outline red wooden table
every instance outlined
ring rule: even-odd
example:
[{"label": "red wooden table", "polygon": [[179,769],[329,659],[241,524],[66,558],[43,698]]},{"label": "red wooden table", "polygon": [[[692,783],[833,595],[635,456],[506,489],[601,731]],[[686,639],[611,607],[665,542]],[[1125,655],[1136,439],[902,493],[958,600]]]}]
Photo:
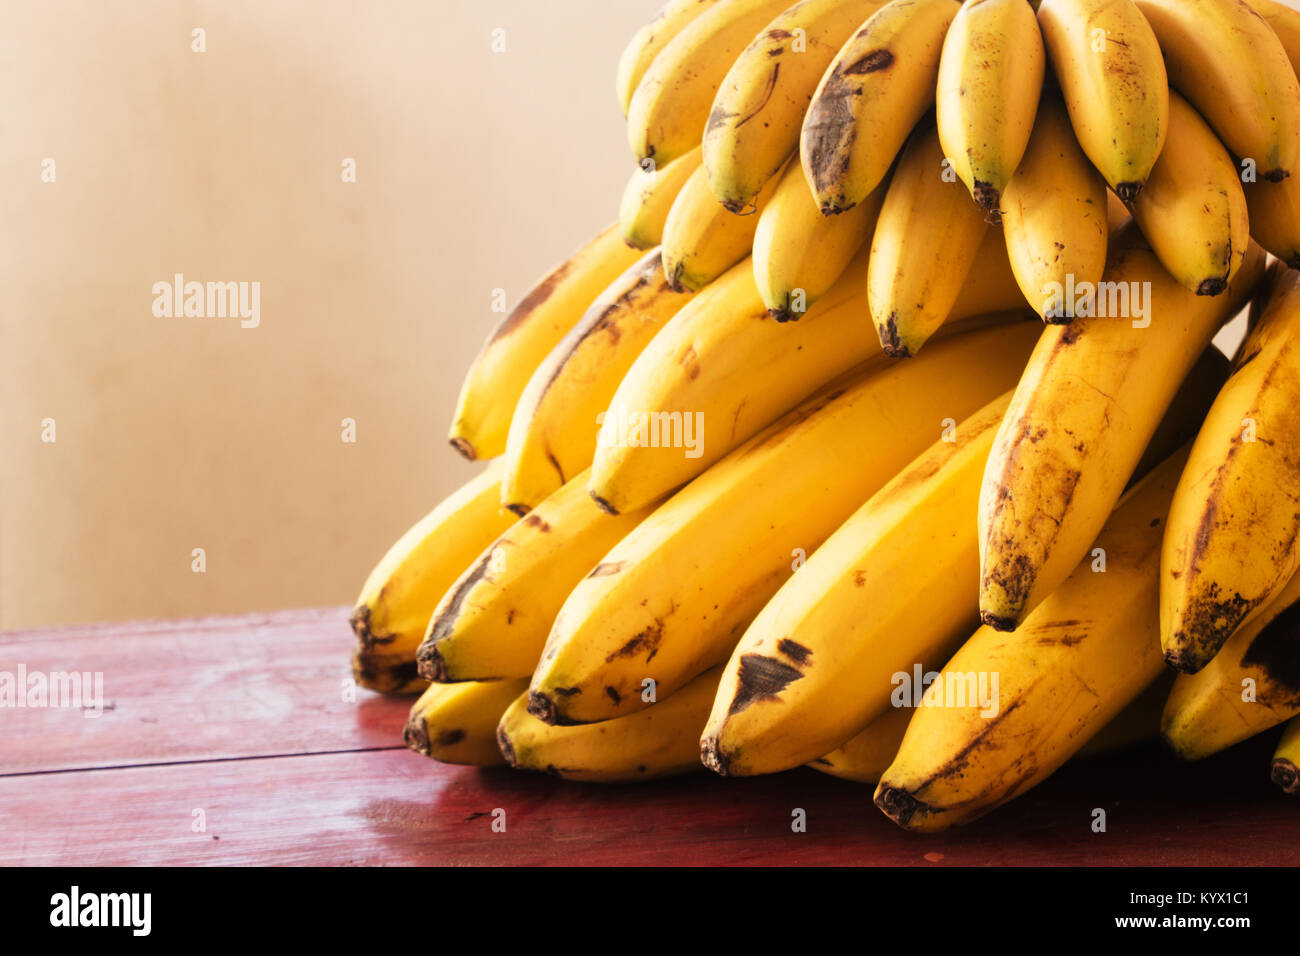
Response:
[{"label": "red wooden table", "polygon": [[[441,766],[402,747],[399,735],[410,701],[346,692],[351,641],[344,607],[225,618],[0,632],[0,672],[102,671],[105,709],[97,719],[67,708],[0,708],[0,865],[241,864],[792,864],[1293,865],[1300,862],[1300,800],[1284,795],[1267,781],[1272,739],[1252,741],[1198,765],[1182,765],[1153,745],[1101,760],[1070,765],[1035,790],[968,828],[935,837],[898,830],[871,805],[871,789],[804,770],[751,780],[717,778],[707,773],[657,783],[614,787],[569,783],[534,773]],[[807,813],[807,831],[791,832],[791,813],[798,807]],[[1092,810],[1107,810],[1107,833],[1092,832]],[[505,832],[491,827],[497,809],[505,810]]]}]

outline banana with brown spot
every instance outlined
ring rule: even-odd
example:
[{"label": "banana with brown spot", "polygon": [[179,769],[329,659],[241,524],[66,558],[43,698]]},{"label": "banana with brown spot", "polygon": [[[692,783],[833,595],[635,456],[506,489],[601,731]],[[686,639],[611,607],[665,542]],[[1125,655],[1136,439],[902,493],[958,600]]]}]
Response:
[{"label": "banana with brown spot", "polygon": [[403,740],[411,750],[441,762],[489,767],[503,765],[505,761],[497,745],[496,728],[506,710],[526,687],[527,680],[512,680],[431,685],[413,705],[403,732]]},{"label": "banana with brown spot", "polygon": [[633,248],[647,250],[660,245],[669,210],[688,179],[701,165],[701,153],[698,148],[662,167],[656,167],[652,160],[647,160],[644,166],[638,166],[627,183],[620,202],[619,221],[624,241]]}]

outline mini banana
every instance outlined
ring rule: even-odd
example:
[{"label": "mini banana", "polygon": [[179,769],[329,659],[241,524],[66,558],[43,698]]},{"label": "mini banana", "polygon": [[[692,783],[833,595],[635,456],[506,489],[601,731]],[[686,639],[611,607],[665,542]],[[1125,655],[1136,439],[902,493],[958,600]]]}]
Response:
[{"label": "mini banana", "polygon": [[777,16],[790,5],[789,0],[722,0],[689,21],[654,57],[635,88],[627,109],[629,144],[638,162],[650,157],[662,166],[700,145],[715,96],[729,68],[748,44]]},{"label": "mini banana", "polygon": [[517,769],[543,771],[566,779],[590,782],[613,783],[647,780],[700,770],[697,741],[715,691],[720,669],[715,668],[698,676],[679,692],[636,713],[593,724],[566,726],[549,725],[535,718],[527,710],[528,695],[521,695],[502,716],[498,730],[499,749],[509,764]]},{"label": "mini banana", "polygon": [[497,745],[496,728],[507,708],[526,688],[527,680],[505,680],[501,681],[430,685],[413,706],[403,731],[403,739],[410,749],[441,762],[482,766],[498,766],[505,763]]},{"label": "mini banana", "polygon": [[1290,175],[1300,154],[1300,84],[1279,38],[1265,21],[1242,0],[1135,0],[1138,7],[1150,25],[1163,52],[1170,85],[1184,95],[1205,118],[1226,147],[1239,159],[1252,161],[1260,179],[1276,182]]},{"label": "mini banana", "polygon": [[735,60],[724,78],[712,106],[703,140],[704,163],[713,195],[728,209],[738,213],[750,208],[761,189],[783,167],[788,157],[798,148],[800,131],[811,97],[837,51],[859,25],[883,5],[884,0],[802,0],[776,17]]},{"label": "mini banana", "polygon": [[1024,0],[967,0],[954,18],[944,40],[937,78],[936,111],[939,139],[955,173],[993,222],[997,222],[1001,194],[1018,166],[1029,141],[1044,77],[1045,57],[1043,42],[1033,7]]},{"label": "mini banana", "polygon": [[1008,183],[1001,200],[1003,232],[1012,270],[1024,296],[1047,322],[1064,321],[1062,301],[1052,290],[1064,290],[1073,275],[1075,281],[1095,284],[1102,279],[1106,261],[1108,231],[1106,182],[1076,143],[1065,108],[1058,98],[1048,95],[1040,102],[1034,129],[1021,164]]},{"label": "mini banana", "polygon": [[690,300],[692,293],[673,291],[664,275],[662,255],[656,250],[646,254],[597,297],[577,324],[534,371],[516,407],[508,434],[501,485],[502,506],[522,515],[591,464],[597,445],[599,418],[634,359],[665,323]]},{"label": "mini banana", "polygon": [[1141,191],[1165,145],[1169,119],[1169,90],[1164,58],[1154,33],[1133,0],[1044,0],[1038,7],[1038,20],[1048,57],[1061,89],[1079,146],[1112,189],[1125,201],[1132,201]]},{"label": "mini banana", "polygon": [[988,460],[978,510],[981,547],[980,605],[983,622],[1001,630],[1011,630],[1068,576],[1093,543],[1184,377],[1222,323],[1244,305],[1263,269],[1264,253],[1254,244],[1223,296],[1199,297],[1181,286],[1163,270],[1154,254],[1121,237],[1114,241],[1104,280],[1095,290],[1076,290],[1066,303],[1086,307],[1087,315],[1075,315],[1070,325],[1046,327],[1022,378]]},{"label": "mini banana", "polygon": [[1277,293],[1245,341],[1231,377],[1216,398],[1194,444],[1189,464],[1173,501],[1165,537],[1161,574],[1161,641],[1169,665],[1191,674],[1201,669],[1243,623],[1275,597],[1300,567],[1300,475],[1295,464],[1300,456],[1300,273],[1288,269],[1279,276]]},{"label": "mini banana", "polygon": [[617,68],[616,81],[616,93],[623,115],[627,115],[632,97],[642,78],[659,52],[690,23],[714,5],[719,0],[669,0],[652,21],[637,31],[622,52]]},{"label": "mini banana", "polygon": [[1292,718],[1287,725],[1274,755],[1271,767],[1271,779],[1287,794],[1300,794],[1300,718]]},{"label": "mini banana", "polygon": [[915,130],[888,185],[871,240],[871,253],[867,268],[867,294],[870,311],[883,351],[898,358],[914,355],[949,315],[989,227],[958,182],[947,174],[936,128],[925,123]]},{"label": "mini banana", "polygon": [[1232,159],[1202,117],[1180,96],[1171,92],[1169,130],[1166,146],[1141,193],[1131,202],[1132,215],[1162,264],[1181,284],[1200,295],[1219,295],[1242,262],[1251,239],[1246,199]]},{"label": "mini banana", "polygon": [[1131,489],[1102,528],[1095,544],[1105,552],[1105,573],[1098,572],[1095,558],[1088,558],[1010,635],[982,626],[950,660],[922,697],[894,761],[880,779],[873,802],[897,824],[909,830],[934,831],[975,819],[1039,783],[1073,755],[1161,675],[1164,668],[1157,641],[1157,563],[1163,520],[1187,454],[1184,448]]},{"label": "mini banana", "polygon": [[1014,383],[1038,331],[1035,323],[1015,323],[958,336],[937,345],[922,359],[877,370],[871,366],[830,386],[728,456],[664,503],[601,559],[601,563],[570,593],[557,617],[530,687],[530,712],[550,723],[602,721],[643,708],[645,681],[653,681],[659,699],[672,694],[694,676],[726,658],[748,622],[791,573],[801,554],[812,551],[862,502],[937,435],[946,417],[960,418]]},{"label": "mini banana", "polygon": [[371,689],[393,693],[409,692],[423,686],[416,675],[415,652],[432,612],[442,595],[480,551],[510,525],[512,519],[499,508],[500,463],[493,463],[438,505],[394,543],[366,579],[350,619],[359,643],[352,661],[357,682]]},{"label": "mini banana", "polygon": [[422,677],[439,682],[525,677],[533,672],[553,621],[569,591],[600,561],[601,557],[645,517],[645,510],[618,516],[607,515],[587,495],[587,475],[583,471],[489,545],[446,592],[428,620],[424,640],[415,654]]},{"label": "mini banana", "polygon": [[753,243],[752,263],[759,293],[772,316],[781,322],[800,318],[812,304],[829,290],[873,233],[884,193],[882,188],[847,212],[835,217],[823,217],[810,193],[801,166],[792,162],[784,172],[775,192],[759,219]]},{"label": "mini banana", "polygon": [[1242,184],[1248,212],[1249,229],[1252,237],[1259,245],[1294,269],[1300,268],[1300,176],[1291,176],[1279,183],[1259,182]]},{"label": "mini banana", "polygon": [[668,214],[675,199],[691,175],[701,166],[701,154],[698,148],[662,167],[656,167],[652,161],[646,161],[646,167],[638,166],[627,183],[620,203],[619,222],[624,241],[633,248],[647,250],[660,244]]},{"label": "mini banana", "polygon": [[578,321],[594,298],[639,258],[639,253],[623,243],[618,225],[612,225],[536,284],[492,332],[470,367],[461,389],[449,436],[452,446],[470,461],[500,456],[505,450],[510,420],[522,390],[535,368]]},{"label": "mini banana", "polygon": [[804,118],[800,139],[801,165],[820,211],[828,215],[843,213],[864,200],[880,186],[913,128],[933,106],[940,56],[945,34],[961,5],[955,0],[894,0],[880,8],[841,49],[820,82]]}]

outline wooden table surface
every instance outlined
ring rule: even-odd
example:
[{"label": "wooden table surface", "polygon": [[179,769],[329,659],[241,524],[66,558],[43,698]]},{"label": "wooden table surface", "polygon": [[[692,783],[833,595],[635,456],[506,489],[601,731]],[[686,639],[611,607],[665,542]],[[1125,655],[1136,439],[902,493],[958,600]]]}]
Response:
[{"label": "wooden table surface", "polygon": [[[901,832],[871,805],[871,789],[804,770],[743,781],[704,773],[658,783],[611,787],[570,783],[541,775],[440,765],[403,748],[399,734],[411,700],[383,698],[361,690],[348,700],[348,654],[352,640],[345,607],[223,618],[0,632],[0,672],[102,671],[105,709],[99,718],[64,708],[0,708],[0,865],[249,864],[783,864],[1294,865],[1300,862],[1300,800],[1285,796],[1267,780],[1272,734],[1196,765],[1182,765],[1154,744],[1099,760],[1069,765],[1038,788],[968,828],[935,837]],[[1092,810],[1107,810],[1107,833],[1092,832]],[[807,831],[791,832],[792,810],[806,810]],[[505,810],[505,832],[491,827],[496,810]]]}]

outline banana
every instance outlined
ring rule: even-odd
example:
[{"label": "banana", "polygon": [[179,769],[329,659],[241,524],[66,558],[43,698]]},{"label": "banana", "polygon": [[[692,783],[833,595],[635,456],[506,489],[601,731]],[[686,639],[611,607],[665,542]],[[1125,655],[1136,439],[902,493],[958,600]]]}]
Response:
[{"label": "banana", "polygon": [[1287,794],[1300,794],[1300,718],[1292,718],[1287,725],[1274,755],[1271,767],[1271,779]]},{"label": "banana", "polygon": [[983,465],[1011,396],[1008,391],[956,425],[894,476],[838,527],[762,609],[731,653],[700,745],[703,763],[722,775],[745,776],[778,772],[803,764],[843,744],[890,709],[893,674],[910,674],[916,661],[945,660],[971,632],[978,614],[973,584],[978,570],[978,541],[970,517],[977,503]]},{"label": "banana", "polygon": [[1166,530],[1161,573],[1161,639],[1168,664],[1190,674],[1202,669],[1237,629],[1278,594],[1300,567],[1300,477],[1295,465],[1300,452],[1300,274],[1289,269],[1280,276],[1277,294],[1245,341],[1231,377],[1216,398],[1194,444],[1188,467],[1174,499]]},{"label": "banana", "polygon": [[1142,191],[1130,205],[1135,220],[1164,267],[1187,288],[1201,295],[1219,295],[1242,262],[1251,239],[1246,200],[1233,161],[1204,120],[1181,96],[1171,92],[1169,131],[1166,145]]},{"label": "banana", "polygon": [[1094,558],[1086,558],[1054,593],[1035,609],[1014,634],[1006,635],[984,625],[957,652],[922,697],[892,764],[883,774],[873,802],[896,823],[909,830],[934,831],[977,818],[1041,782],[1159,678],[1164,668],[1157,641],[1157,561],[1164,517],[1186,457],[1184,448],[1132,488],[1106,522],[1095,542],[1106,554],[1105,574],[1096,572]]},{"label": "banana", "polygon": [[645,166],[638,166],[627,183],[620,203],[619,222],[624,242],[636,249],[647,250],[661,243],[668,214],[675,199],[689,178],[701,166],[701,151],[697,148],[663,167],[657,167],[648,159]]},{"label": "banana", "polygon": [[752,264],[759,293],[770,314],[779,321],[790,321],[801,317],[809,306],[828,291],[873,233],[884,193],[882,188],[845,214],[834,217],[823,216],[809,192],[802,168],[792,162],[785,171],[772,197],[759,219],[753,243]]},{"label": "banana", "polygon": [[1183,760],[1199,760],[1267,730],[1300,713],[1300,575],[1292,578],[1274,601],[1231,637],[1208,664],[1195,674],[1179,674],[1167,699],[1162,720],[1162,737]]},{"label": "banana", "polygon": [[638,162],[651,157],[659,165],[667,164],[700,145],[713,101],[730,66],[747,46],[776,17],[790,5],[790,0],[721,0],[688,23],[657,53],[637,84],[627,110],[629,144]]},{"label": "banana", "polygon": [[1038,7],[1038,20],[1048,57],[1060,86],[1079,146],[1112,189],[1125,201],[1132,201],[1140,192],[1163,149],[1169,124],[1169,88],[1164,59],[1154,32],[1132,0],[1044,0]]},{"label": "banana", "polygon": [[1283,261],[1291,268],[1300,268],[1300,176],[1294,176],[1277,183],[1262,182],[1242,183],[1247,206],[1249,228],[1252,238],[1270,253]]},{"label": "banana", "polygon": [[761,214],[771,198],[780,180],[779,174],[766,184],[755,201],[757,213],[739,215],[729,212],[714,199],[708,187],[706,170],[702,166],[692,174],[672,205],[665,225],[662,249],[665,273],[672,289],[700,290],[750,254]]},{"label": "banana", "polygon": [[768,24],[731,65],[713,101],[703,139],[704,163],[713,195],[729,210],[738,213],[751,206],[762,187],[779,171],[797,147],[805,113],[821,78],[838,50],[858,26],[884,4],[884,0],[804,0],[787,9]]},{"label": "banana", "polygon": [[508,763],[516,769],[542,771],[570,780],[604,783],[632,782],[660,778],[700,770],[697,741],[716,688],[720,667],[700,674],[679,692],[636,713],[593,724],[558,726],[543,723],[527,711],[528,695],[521,695],[502,716],[498,732],[498,747]]},{"label": "banana", "polygon": [[1266,22],[1242,0],[1134,0],[1154,32],[1164,56],[1170,85],[1183,94],[1208,122],[1225,146],[1239,159],[1252,161],[1261,178],[1275,183],[1289,176],[1300,153],[1300,84],[1280,40]]},{"label": "banana", "polygon": [[526,688],[527,680],[516,680],[430,685],[413,706],[403,732],[403,740],[410,749],[441,762],[482,766],[498,766],[505,763],[497,745],[496,728],[507,708]]},{"label": "banana", "polygon": [[482,549],[511,524],[512,519],[499,509],[500,463],[493,463],[439,504],[395,542],[366,579],[351,616],[351,624],[359,642],[352,662],[358,683],[375,690],[398,693],[421,688],[424,684],[416,679],[415,652],[434,608],[449,586]]},{"label": "banana", "polygon": [[429,620],[425,637],[416,654],[422,677],[439,682],[527,677],[533,672],[553,621],[569,591],[600,561],[601,557],[645,517],[646,510],[613,517],[603,512],[587,494],[587,474],[583,471],[491,543],[446,592]]},{"label": "banana", "polygon": [[1047,290],[1065,289],[1072,274],[1077,282],[1100,282],[1105,268],[1108,234],[1106,181],[1079,148],[1062,102],[1050,94],[1042,99],[1026,153],[1002,195],[1001,208],[1005,244],[1016,280],[1025,297],[1048,323],[1062,320],[1062,302]]},{"label": "banana", "polygon": [[741,447],[668,500],[602,558],[601,563],[570,594],[557,617],[530,687],[530,712],[549,723],[602,721],[643,708],[644,681],[653,679],[659,698],[669,696],[694,676],[726,658],[748,622],[789,575],[800,554],[814,548],[931,439],[946,417],[960,417],[1014,383],[1037,332],[1036,324],[1022,322],[962,335],[928,350],[926,359],[877,369],[870,365],[830,386]]},{"label": "banana", "polygon": [[536,367],[577,322],[595,297],[638,259],[639,253],[623,243],[619,227],[613,224],[535,285],[490,335],[469,370],[461,389],[449,436],[452,446],[469,460],[494,458],[504,453],[510,420],[524,385]]},{"label": "banana", "polygon": [[1044,45],[1033,8],[1024,0],[967,0],[954,18],[944,40],[937,78],[936,111],[939,139],[955,173],[992,221],[996,223],[1001,194],[1017,167],[1030,139],[1045,69]]},{"label": "banana", "polygon": [[841,213],[857,205],[877,190],[914,127],[933,106],[941,50],[945,34],[961,5],[955,0],[894,0],[880,8],[841,49],[820,82],[804,118],[800,139],[801,165],[820,211],[828,215]]},{"label": "banana", "polygon": [[627,115],[632,97],[643,76],[660,51],[690,23],[714,5],[718,0],[670,0],[652,21],[637,31],[622,52],[618,63],[616,79],[616,93],[623,116]]},{"label": "banana", "polygon": [[981,557],[980,602],[982,621],[1000,630],[1011,630],[1067,577],[1089,548],[1123,489],[1182,380],[1222,323],[1246,303],[1263,269],[1264,253],[1253,244],[1224,295],[1204,298],[1184,289],[1163,270],[1154,255],[1121,235],[1114,240],[1103,282],[1088,297],[1083,290],[1067,290],[1066,307],[1082,305],[1069,326],[1047,326],[1024,373],[987,463],[978,511]]},{"label": "banana", "polygon": [[691,297],[691,293],[671,290],[664,274],[662,254],[656,250],[646,254],[598,296],[575,326],[533,372],[516,407],[508,433],[501,487],[502,505],[520,516],[591,464],[596,448],[599,418],[635,358],[658,331]]},{"label": "banana", "polygon": [[956,180],[949,181],[935,126],[924,122],[913,134],[889,183],[871,241],[871,252],[867,268],[867,294],[870,311],[883,351],[898,358],[914,355],[948,316],[989,227]]},{"label": "banana", "polygon": [[1263,18],[1279,39],[1295,72],[1300,74],[1300,12],[1285,4],[1274,0],[1247,0],[1251,8]]}]

